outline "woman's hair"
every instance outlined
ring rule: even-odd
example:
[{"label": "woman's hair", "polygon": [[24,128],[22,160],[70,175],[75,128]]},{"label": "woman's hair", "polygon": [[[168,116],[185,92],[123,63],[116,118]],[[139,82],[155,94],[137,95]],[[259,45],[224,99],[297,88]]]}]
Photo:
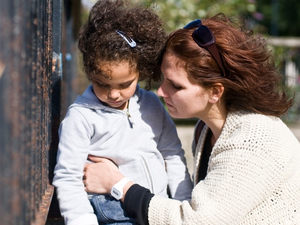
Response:
[{"label": "woman's hair", "polygon": [[[167,35],[164,30],[160,18],[156,15],[154,11],[141,5],[135,4],[131,4],[125,0],[99,0],[93,7],[90,12],[88,20],[82,27],[79,36],[79,41],[78,45],[83,57],[83,65],[88,79],[92,80],[101,74],[100,62],[120,62],[124,60],[129,62],[131,66],[136,68],[139,73],[139,80],[147,79],[147,89],[151,88],[151,79],[159,82],[161,73],[159,63],[162,49],[164,48]],[[131,47],[116,31],[122,32],[127,36],[131,37],[136,43],[136,47]]]},{"label": "woman's hair", "polygon": [[180,29],[170,34],[166,46],[166,51],[170,51],[185,63],[185,67],[189,77],[200,85],[207,88],[212,87],[217,83],[222,83],[225,90],[222,99],[227,109],[232,111],[241,110],[248,110],[268,115],[279,116],[283,114],[292,106],[293,100],[289,98],[281,88],[279,76],[270,51],[267,46],[266,40],[259,36],[253,36],[251,31],[246,30],[241,26],[232,22],[223,14],[218,14],[213,17],[202,20],[202,24],[206,26],[211,30],[215,37],[217,46],[224,64],[226,74],[223,77],[219,66],[207,50],[198,46],[193,39],[192,34],[195,29]]}]

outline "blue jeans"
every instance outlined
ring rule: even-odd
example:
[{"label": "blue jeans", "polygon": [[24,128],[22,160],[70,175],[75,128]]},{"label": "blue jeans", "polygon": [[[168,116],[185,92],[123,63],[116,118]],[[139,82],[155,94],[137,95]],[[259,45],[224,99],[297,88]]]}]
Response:
[{"label": "blue jeans", "polygon": [[129,225],[136,224],[134,219],[130,217],[127,213],[123,208],[123,204],[122,202],[117,200],[110,195],[108,194],[106,195],[97,195],[90,199],[91,205],[92,205],[94,209],[94,213],[96,214],[99,224],[103,224],[118,225],[116,224]]}]

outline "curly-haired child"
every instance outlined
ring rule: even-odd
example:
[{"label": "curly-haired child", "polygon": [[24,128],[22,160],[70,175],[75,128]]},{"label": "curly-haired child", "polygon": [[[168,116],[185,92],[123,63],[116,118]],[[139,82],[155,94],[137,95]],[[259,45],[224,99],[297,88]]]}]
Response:
[{"label": "curly-haired child", "polygon": [[127,182],[126,178],[113,187],[111,195],[95,195],[91,193],[86,193],[83,181],[83,171],[89,155],[105,157],[113,161],[125,175],[133,181],[149,189],[155,194],[180,200],[189,199],[192,187],[190,176],[187,169],[183,151],[174,124],[157,96],[153,92],[139,88],[138,81],[146,80],[146,89],[150,88],[151,80],[158,81],[160,77],[159,61],[166,39],[166,34],[162,27],[162,23],[158,16],[152,10],[137,4],[134,5],[120,0],[99,0],[91,10],[88,20],[82,27],[79,37],[79,48],[83,57],[84,69],[88,78],[92,83],[85,91],[69,108],[67,114],[61,124],[59,132],[60,140],[53,184],[56,188],[61,212],[67,225],[76,224],[135,224],[134,220],[128,216],[119,200],[122,196],[122,188]]}]

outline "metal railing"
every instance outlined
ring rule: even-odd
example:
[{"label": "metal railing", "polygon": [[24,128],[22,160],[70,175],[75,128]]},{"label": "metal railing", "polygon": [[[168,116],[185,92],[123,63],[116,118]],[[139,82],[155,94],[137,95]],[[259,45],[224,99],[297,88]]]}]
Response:
[{"label": "metal railing", "polygon": [[[54,188],[49,184],[49,158],[53,157],[52,150],[57,142],[52,134],[54,128],[59,121],[60,102],[59,95],[60,77],[61,73],[60,64],[60,42],[61,34],[53,35],[55,27],[60,27],[56,32],[61,32],[61,0],[1,0],[0,5],[0,132],[0,174],[0,224],[6,225],[25,224],[45,224]],[[59,43],[56,47],[52,46],[54,42]],[[57,14],[54,20],[53,11]]]}]

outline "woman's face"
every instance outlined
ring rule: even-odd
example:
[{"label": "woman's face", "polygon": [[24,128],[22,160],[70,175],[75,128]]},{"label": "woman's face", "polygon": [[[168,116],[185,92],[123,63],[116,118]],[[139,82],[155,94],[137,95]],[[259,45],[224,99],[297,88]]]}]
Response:
[{"label": "woman's face", "polygon": [[209,108],[209,91],[205,89],[195,82],[191,82],[191,79],[188,79],[188,75],[184,67],[184,62],[179,59],[173,54],[167,51],[164,55],[161,67],[162,72],[164,77],[162,83],[157,92],[159,96],[163,97],[168,109],[170,115],[175,118],[191,118],[193,117],[202,118],[202,116]]}]

